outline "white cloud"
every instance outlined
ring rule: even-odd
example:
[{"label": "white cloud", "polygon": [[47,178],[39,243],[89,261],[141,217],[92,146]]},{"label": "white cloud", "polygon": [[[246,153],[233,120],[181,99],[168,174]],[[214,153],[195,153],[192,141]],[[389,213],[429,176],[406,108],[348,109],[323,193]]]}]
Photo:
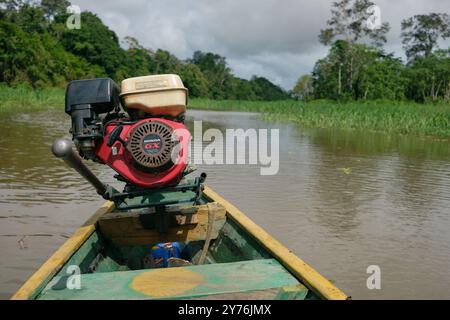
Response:
[{"label": "white cloud", "polygon": [[[113,30],[122,38],[128,35],[135,37],[145,46],[153,49],[160,48],[168,50],[183,59],[191,56],[195,50],[210,51],[226,56],[231,68],[237,76],[248,78],[255,74],[265,77],[287,89],[291,89],[299,75],[312,71],[315,61],[326,54],[327,48],[319,44],[317,39],[320,29],[324,28],[329,15],[332,0],[231,0],[223,1],[201,0],[111,0],[107,1],[73,0],[72,3],[80,6],[82,10],[94,11]],[[449,0],[373,0],[381,9],[382,20],[391,23],[391,31],[388,35],[387,51],[393,51],[398,55],[403,55],[399,36],[401,20],[416,14],[434,12],[450,12],[450,4]]]}]

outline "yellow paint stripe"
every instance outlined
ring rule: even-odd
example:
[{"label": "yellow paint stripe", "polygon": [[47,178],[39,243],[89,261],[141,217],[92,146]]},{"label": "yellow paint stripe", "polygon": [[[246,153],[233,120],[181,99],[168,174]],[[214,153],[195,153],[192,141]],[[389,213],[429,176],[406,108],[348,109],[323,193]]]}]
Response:
[{"label": "yellow paint stripe", "polygon": [[195,288],[204,283],[204,279],[202,275],[191,270],[180,267],[175,267],[171,268],[157,269],[150,271],[141,273],[133,278],[130,288],[136,291],[152,297],[165,298],[175,297]]},{"label": "yellow paint stripe", "polygon": [[233,219],[239,225],[253,237],[264,247],[281,263],[295,276],[299,279],[314,292],[325,299],[334,300],[345,300],[350,298],[347,295],[335,286],[328,280],[321,275],[314,269],[298,257],[295,254],[257,225],[242,212],[215,192],[210,187],[205,187],[203,194],[212,201],[218,202],[224,206],[227,211],[227,215]]},{"label": "yellow paint stripe", "polygon": [[86,226],[96,224],[99,218],[106,214],[110,212],[114,209],[114,203],[111,201],[106,201],[89,219],[81,226]]},{"label": "yellow paint stripe", "polygon": [[96,222],[100,216],[111,211],[114,207],[114,203],[107,201],[104,205],[95,212],[93,216],[68,239],[44,264],[33,274],[11,298],[14,300],[21,300],[32,299],[36,293],[37,290],[48,282],[64,265],[70,258],[74,254],[96,229]]}]

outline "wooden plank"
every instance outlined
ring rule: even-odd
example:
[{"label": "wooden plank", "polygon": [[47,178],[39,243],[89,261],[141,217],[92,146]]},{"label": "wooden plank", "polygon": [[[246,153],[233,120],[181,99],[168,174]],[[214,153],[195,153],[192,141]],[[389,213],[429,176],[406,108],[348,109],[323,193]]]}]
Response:
[{"label": "wooden plank", "polygon": [[274,259],[264,259],[258,260],[220,264],[210,264],[181,267],[117,272],[88,274],[81,275],[81,290],[61,289],[60,280],[56,277],[45,289],[38,299],[186,299],[217,294],[255,291],[298,285],[298,280],[289,273]]},{"label": "wooden plank", "polygon": [[308,289],[302,284],[298,284],[293,286],[282,287],[274,299],[277,300],[304,300],[306,297],[308,293]]},{"label": "wooden plank", "polygon": [[107,201],[101,208],[97,210],[95,214],[66,241],[20,288],[11,298],[13,300],[20,300],[33,299],[38,295],[40,291],[63,266],[70,258],[92,234],[95,230],[95,225],[96,219],[102,215],[113,210],[114,206],[112,202]]},{"label": "wooden plank", "polygon": [[[142,229],[145,228],[139,222],[141,217],[145,218],[148,224],[152,224],[154,226],[151,228],[155,228],[156,224],[156,216],[154,212],[147,212],[144,210],[135,210],[137,211],[121,212],[114,212],[103,215],[99,220],[99,221],[103,226],[108,224],[120,226],[121,225],[126,225],[135,224],[135,227]],[[199,209],[198,205],[194,207],[182,208],[176,211],[172,210],[164,214],[167,214],[170,226],[193,225],[199,224],[197,212]]]},{"label": "wooden plank", "polygon": [[298,257],[290,250],[271,236],[264,230],[256,224],[237,208],[208,187],[205,187],[203,194],[208,200],[220,203],[226,208],[227,215],[251,235],[294,275],[315,293],[323,298],[333,300],[345,300],[350,298],[347,295]]},{"label": "wooden plank", "polygon": [[[194,224],[172,225],[166,234],[161,234],[157,229],[146,229],[142,224],[138,213],[113,213],[106,215],[98,220],[99,228],[103,235],[117,245],[132,246],[136,246],[171,241],[197,241],[205,239],[208,223],[208,205],[201,205],[196,207],[195,220],[198,223]],[[219,205],[216,211],[212,235],[212,240],[217,238],[220,230],[226,222],[226,211],[224,207]]]}]

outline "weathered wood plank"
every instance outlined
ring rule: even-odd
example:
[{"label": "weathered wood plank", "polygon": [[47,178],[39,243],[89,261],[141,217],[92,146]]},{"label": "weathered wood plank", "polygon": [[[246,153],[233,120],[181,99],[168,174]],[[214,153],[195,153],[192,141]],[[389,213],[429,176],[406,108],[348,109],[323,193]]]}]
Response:
[{"label": "weathered wood plank", "polygon": [[[179,216],[187,216],[183,222],[183,224],[173,223],[165,234],[161,234],[157,229],[146,229],[142,224],[142,220],[139,218],[140,212],[120,213],[111,213],[102,217],[98,222],[100,230],[105,237],[109,239],[114,243],[118,245],[135,246],[170,241],[195,241],[204,240],[206,235],[208,223],[208,205],[196,206],[196,213],[188,212],[174,215],[179,220],[184,220]],[[226,211],[223,206],[218,205],[216,211],[212,234],[212,239],[217,239],[220,230],[226,222]],[[150,216],[154,213],[146,213]]]},{"label": "weathered wood plank", "polygon": [[308,293],[308,289],[302,284],[298,284],[293,286],[282,287],[274,299],[277,300],[304,300],[306,297]]}]

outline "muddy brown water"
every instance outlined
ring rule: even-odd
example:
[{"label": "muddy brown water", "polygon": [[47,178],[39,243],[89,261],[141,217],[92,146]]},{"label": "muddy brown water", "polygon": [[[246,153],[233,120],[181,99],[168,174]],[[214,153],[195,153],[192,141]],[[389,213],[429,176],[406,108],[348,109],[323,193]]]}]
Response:
[{"label": "muddy brown water", "polygon": [[[198,170],[208,172],[208,184],[252,218],[256,222],[355,299],[430,299],[450,299],[450,142],[406,136],[336,130],[304,129],[291,125],[261,121],[256,114],[217,112],[189,111],[189,120],[204,120],[204,128],[280,128],[280,170],[275,176],[261,176],[258,165],[200,165]],[[103,202],[82,178],[51,155],[50,146],[54,139],[63,136],[68,137],[69,119],[62,111],[43,111],[24,114],[5,114],[0,119],[0,298],[9,298],[20,286]],[[378,265],[381,271],[381,289],[368,290],[366,283],[368,276],[367,267],[371,265]],[[119,186],[112,177],[113,171],[104,166],[88,163],[103,181]]]}]

